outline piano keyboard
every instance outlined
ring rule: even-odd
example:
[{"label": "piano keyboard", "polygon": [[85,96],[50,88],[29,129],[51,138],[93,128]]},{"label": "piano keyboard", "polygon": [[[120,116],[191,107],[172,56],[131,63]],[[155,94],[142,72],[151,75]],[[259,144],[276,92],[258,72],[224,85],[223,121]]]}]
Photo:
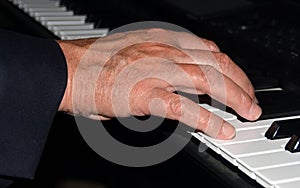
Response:
[{"label": "piano keyboard", "polygon": [[[262,120],[254,122],[240,122],[235,115],[220,110],[206,104],[199,104],[203,107],[220,116],[236,127],[236,136],[233,140],[225,141],[213,139],[199,132],[191,134],[215,152],[220,155],[247,175],[264,187],[289,188],[300,187],[300,152],[296,153],[291,153],[284,148],[290,139],[290,138],[271,140],[265,137],[265,133],[274,121],[288,119],[293,119],[300,118],[300,116],[295,116]],[[109,30],[108,28],[95,29],[93,23],[86,22],[87,15],[75,15],[73,11],[68,9],[60,4],[58,0],[8,0],[29,15],[59,38],[63,40],[67,40],[85,38],[106,36]]]},{"label": "piano keyboard", "polygon": [[87,38],[96,37],[101,37],[106,36],[109,30],[108,28],[94,28],[94,24],[86,22],[87,15],[75,15],[73,11],[68,9],[64,6],[60,5],[60,2],[56,0],[10,0],[11,2],[33,18],[40,23],[50,31],[57,37],[62,40],[67,40]]},{"label": "piano keyboard", "polygon": [[236,136],[234,139],[226,141],[211,138],[200,132],[194,133],[190,133],[215,152],[220,155],[251,178],[256,181],[264,187],[289,188],[300,187],[300,152],[296,153],[292,153],[284,149],[290,138],[286,138],[271,140],[265,137],[265,133],[274,121],[293,119],[300,118],[300,116],[295,116],[262,120],[254,122],[242,122],[235,116],[227,112],[222,111],[206,104],[200,104],[201,106],[218,115],[232,124],[236,129]]}]

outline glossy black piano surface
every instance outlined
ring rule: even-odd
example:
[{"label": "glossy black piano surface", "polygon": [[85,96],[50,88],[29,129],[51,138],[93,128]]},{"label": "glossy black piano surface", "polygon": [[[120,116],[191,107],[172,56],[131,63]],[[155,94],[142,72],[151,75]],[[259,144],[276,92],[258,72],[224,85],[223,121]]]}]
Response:
[{"label": "glossy black piano surface", "polygon": [[[88,22],[93,22],[97,28],[108,27],[112,29],[125,24],[140,21],[154,20],[170,22],[186,28],[199,36],[215,41],[223,52],[227,53],[247,74],[252,81],[256,89],[262,92],[266,89],[275,88],[281,88],[285,95],[276,95],[278,100],[283,104],[284,110],[279,106],[274,107],[267,92],[260,94],[262,103],[268,111],[264,115],[268,117],[283,111],[288,115],[292,113],[299,113],[300,106],[292,102],[300,100],[299,93],[300,81],[298,77],[300,70],[299,57],[300,49],[298,37],[300,29],[297,21],[300,4],[295,1],[238,1],[224,9],[217,9],[213,8],[209,11],[202,14],[198,9],[189,10],[187,6],[182,7],[167,0],[140,1],[130,0],[112,0],[108,1],[102,0],[61,0],[61,4],[78,14],[86,14]],[[209,149],[203,152],[198,152],[199,141],[194,139],[179,153],[168,161],[154,166],[142,168],[131,168],[119,166],[107,161],[96,154],[89,148],[81,137],[74,122],[74,118],[64,114],[58,113],[55,119],[44,154],[37,172],[35,180],[20,180],[13,184],[11,188],[26,187],[63,187],[69,181],[92,183],[89,186],[124,187],[201,187],[205,185],[220,187],[262,187]],[[42,37],[55,38],[48,30],[5,0],[0,0],[0,27]],[[107,129],[119,139],[130,144],[140,141],[141,145],[153,144],[157,140],[163,140],[166,136],[160,132],[173,132],[171,126],[177,122],[166,120],[159,129],[148,134],[137,134],[120,127],[115,119],[105,123]],[[197,4],[201,1],[192,1]]]}]

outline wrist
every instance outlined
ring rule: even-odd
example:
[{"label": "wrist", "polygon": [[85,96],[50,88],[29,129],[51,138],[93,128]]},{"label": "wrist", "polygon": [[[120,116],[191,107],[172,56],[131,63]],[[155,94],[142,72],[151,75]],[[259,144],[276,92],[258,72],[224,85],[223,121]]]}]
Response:
[{"label": "wrist", "polygon": [[67,83],[65,91],[58,110],[61,111],[68,113],[73,113],[72,100],[72,83],[76,68],[84,54],[84,50],[82,48],[80,44],[80,40],[69,41],[59,40],[57,41],[56,41],[60,47],[65,57],[66,62],[67,66]]},{"label": "wrist", "polygon": [[67,113],[72,111],[72,100],[70,94],[71,94],[72,84],[72,80],[74,69],[73,70],[74,59],[72,58],[70,49],[72,49],[70,43],[69,45],[67,41],[58,40],[60,41],[56,41],[60,47],[65,57],[66,62],[67,66],[67,82],[65,91],[58,110],[59,111],[67,112]]},{"label": "wrist", "polygon": [[88,39],[70,40],[60,40],[56,41],[62,50],[66,60],[67,66],[67,71],[68,77],[66,89],[60,105],[58,111],[63,111],[67,113],[73,114],[72,95],[72,88],[73,80],[75,73],[75,72],[85,53],[88,49],[92,43],[93,44],[97,39],[98,38],[92,38]]}]

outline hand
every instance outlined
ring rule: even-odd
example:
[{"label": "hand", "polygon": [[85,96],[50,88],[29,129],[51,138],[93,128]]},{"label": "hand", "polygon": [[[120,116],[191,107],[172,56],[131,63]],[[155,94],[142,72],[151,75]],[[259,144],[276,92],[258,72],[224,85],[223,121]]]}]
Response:
[{"label": "hand", "polygon": [[108,119],[114,117],[153,115],[164,117],[180,121],[212,137],[220,139],[232,139],[235,135],[234,127],[217,116],[211,113],[189,99],[175,92],[183,92],[201,95],[206,94],[232,108],[243,117],[249,120],[255,120],[261,115],[261,108],[257,105],[253,86],[243,71],[225,54],[221,52],[215,43],[188,33],[157,29],[147,29],[114,34],[101,38],[96,38],[67,41],[57,41],[66,57],[68,69],[68,81],[66,90],[59,110],[95,119]]}]

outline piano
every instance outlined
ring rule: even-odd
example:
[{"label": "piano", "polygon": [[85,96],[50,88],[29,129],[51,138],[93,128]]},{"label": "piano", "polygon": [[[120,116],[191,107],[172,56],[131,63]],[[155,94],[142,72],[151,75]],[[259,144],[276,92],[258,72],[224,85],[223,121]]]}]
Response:
[{"label": "piano", "polygon": [[[52,175],[56,181],[64,178],[79,177],[74,171],[83,169],[86,173],[84,177],[95,182],[100,174],[105,178],[119,182],[110,183],[111,187],[117,187],[127,185],[141,187],[141,183],[147,176],[152,177],[154,172],[159,174],[152,179],[156,187],[202,186],[208,182],[210,186],[229,187],[272,187],[289,188],[300,187],[300,89],[300,81],[298,77],[300,70],[299,57],[300,49],[298,37],[299,33],[299,24],[297,19],[299,15],[300,2],[293,0],[258,1],[254,0],[233,0],[224,2],[215,0],[210,3],[192,0],[154,0],[150,2],[145,2],[130,0],[113,0],[107,1],[85,0],[1,0],[0,6],[21,22],[25,24],[27,28],[23,30],[19,28],[14,30],[42,37],[66,40],[93,37],[104,37],[113,29],[128,23],[151,20],[165,21],[179,25],[202,37],[211,39],[217,43],[222,51],[228,54],[246,73],[255,86],[257,98],[263,110],[262,116],[258,121],[252,122],[245,121],[229,108],[225,108],[218,103],[206,97],[200,98],[201,106],[220,116],[234,125],[237,131],[236,136],[233,140],[225,141],[217,140],[209,137],[200,132],[186,132],[186,134],[192,134],[192,138],[182,152],[168,162],[141,170],[125,168],[106,162],[99,164],[99,160],[93,152],[89,150],[82,140],[77,129],[71,125],[75,123],[72,118],[64,114],[58,114],[54,123],[53,132],[62,132],[55,137],[50,135],[49,141],[37,175],[38,182],[27,181],[15,184],[11,187],[21,187],[25,185],[44,186],[43,181],[48,183],[53,180],[48,175]],[[84,154],[72,160],[63,147],[56,147],[64,140],[63,135],[70,131],[75,135],[72,139],[90,159],[91,163],[78,163]],[[125,130],[126,134],[133,135],[149,144],[146,140],[154,136],[138,136]],[[173,131],[165,128],[175,123],[165,119],[163,131]],[[107,122],[107,128],[115,127],[119,123],[114,120]],[[70,169],[64,173],[56,171],[60,165]],[[57,127],[63,123],[70,124],[67,131]],[[109,173],[99,173],[94,167],[105,169]],[[171,166],[171,170],[166,171],[173,175],[160,174]],[[55,155],[58,151],[64,153],[66,157]],[[60,164],[54,166],[47,164],[48,161]],[[112,178],[117,170],[118,178]],[[148,181],[142,187],[152,184]],[[76,153],[77,147],[70,150]],[[72,147],[71,140],[69,145],[62,145]],[[185,133],[178,136],[184,138]],[[133,137],[132,144],[136,141]],[[177,178],[182,178],[180,182]]]}]

